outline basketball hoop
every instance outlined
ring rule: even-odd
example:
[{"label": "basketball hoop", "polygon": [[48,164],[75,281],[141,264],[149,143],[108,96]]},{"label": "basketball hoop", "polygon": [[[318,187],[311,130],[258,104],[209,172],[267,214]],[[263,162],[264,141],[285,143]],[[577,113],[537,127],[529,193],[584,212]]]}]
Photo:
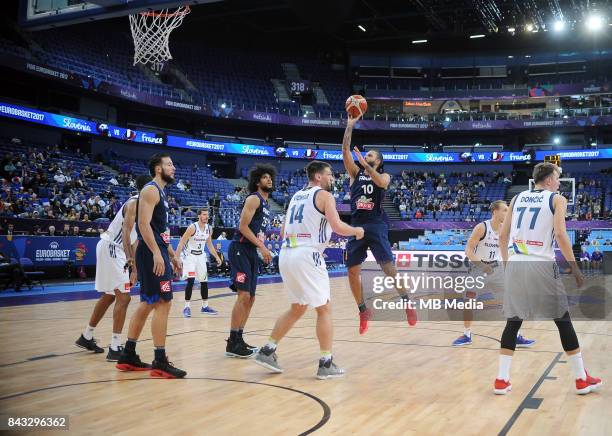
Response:
[{"label": "basketball hoop", "polygon": [[129,18],[131,30],[134,42],[134,58],[133,65],[140,63],[150,66],[151,69],[158,72],[162,69],[166,61],[172,59],[169,47],[169,38],[170,34],[173,30],[181,25],[184,18],[190,11],[189,5],[176,8],[175,10],[165,9],[157,11],[145,11],[135,14],[130,14]]}]

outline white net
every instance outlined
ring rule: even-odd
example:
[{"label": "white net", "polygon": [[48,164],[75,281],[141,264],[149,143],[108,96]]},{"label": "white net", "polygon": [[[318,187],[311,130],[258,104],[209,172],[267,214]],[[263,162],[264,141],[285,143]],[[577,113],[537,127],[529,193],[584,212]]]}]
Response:
[{"label": "white net", "polygon": [[170,32],[181,25],[184,18],[190,11],[190,7],[186,5],[173,10],[168,9],[152,12],[142,12],[129,15],[130,26],[134,42],[134,56],[133,65],[140,63],[147,65],[156,71],[160,71],[168,60],[172,59],[169,47]]}]

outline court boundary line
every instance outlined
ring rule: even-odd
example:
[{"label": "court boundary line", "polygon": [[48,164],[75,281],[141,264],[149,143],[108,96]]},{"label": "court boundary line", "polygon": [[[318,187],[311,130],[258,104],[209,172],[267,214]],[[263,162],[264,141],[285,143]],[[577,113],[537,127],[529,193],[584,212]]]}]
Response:
[{"label": "court boundary line", "polygon": [[[303,436],[311,434],[325,425],[331,417],[331,409],[327,403],[313,394],[290,387],[261,382],[245,380],[229,379],[209,377],[185,377],[184,380],[204,380],[221,381],[250,384],[259,385],[277,388],[300,394],[313,400],[320,405],[323,410],[323,416],[315,425],[300,433],[299,436]],[[8,400],[37,393],[57,389],[92,384],[135,381],[143,381],[164,380],[157,378],[151,378],[141,377],[139,378],[130,378],[111,380],[100,380],[85,382],[73,383],[61,385],[50,386],[0,397],[0,401]]]},{"label": "court boundary line", "polygon": [[[563,354],[562,352],[558,352],[551,362],[539,378],[512,415],[498,434],[498,436],[506,436],[510,430],[525,409],[537,409],[543,400],[539,398],[535,398],[534,395],[545,380],[548,379],[548,375],[556,364],[560,363],[560,359]],[[533,406],[537,403],[537,407]]]},{"label": "court boundary line", "polygon": [[[416,346],[421,346],[437,348],[465,349],[482,350],[497,351],[499,348],[467,347],[460,347],[449,345],[417,344],[359,340],[339,339],[335,338],[334,341],[354,343],[384,344],[393,345]],[[0,369],[39,360],[47,358],[62,357],[70,355],[87,353],[95,355],[87,350],[79,350],[60,354],[51,353],[43,356],[35,356],[29,357],[24,360],[10,363],[0,364]],[[167,337],[179,336],[186,334],[202,332],[209,333],[227,333],[227,331],[212,330],[204,329],[191,330],[173,333],[168,333]],[[257,333],[271,331],[271,328],[264,328],[245,332],[245,334],[252,334],[256,336],[267,336]],[[530,348],[526,349],[521,349],[520,352],[551,353],[556,353],[556,351],[544,350],[536,350]],[[422,328],[418,328],[414,330],[425,330],[460,333],[460,331],[443,329]],[[287,338],[312,340],[316,337],[292,336],[285,336]],[[473,333],[473,335],[490,339],[498,343],[501,342],[497,339],[489,336]],[[404,329],[407,327],[393,326],[371,326],[378,328],[400,328]],[[137,343],[148,342],[152,341],[152,338],[137,340]],[[295,326],[291,329],[306,328],[314,328],[314,326]],[[350,326],[334,325],[334,328],[352,328],[355,326]]]}]

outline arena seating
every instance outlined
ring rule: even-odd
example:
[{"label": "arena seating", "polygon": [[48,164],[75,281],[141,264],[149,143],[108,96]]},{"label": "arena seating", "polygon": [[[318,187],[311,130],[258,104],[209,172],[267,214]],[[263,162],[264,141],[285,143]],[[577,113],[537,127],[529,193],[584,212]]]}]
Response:
[{"label": "arena seating", "polygon": [[[279,112],[301,117],[303,113],[299,100],[280,102],[271,79],[286,80],[282,67],[283,63],[294,63],[301,77],[321,86],[329,104],[312,99],[311,105],[316,113],[308,115],[325,118],[345,116],[344,107],[345,98],[353,92],[371,89],[437,90],[500,89],[541,85],[540,81],[547,84],[593,81],[604,83],[608,78],[588,71],[584,73],[539,77],[526,83],[516,83],[509,79],[494,78],[458,79],[446,79],[434,86],[426,80],[417,78],[367,77],[359,78],[352,86],[345,71],[332,68],[332,63],[326,59],[316,60],[298,55],[285,57],[263,51],[255,53],[211,47],[183,42],[173,45],[174,59],[172,65],[187,81],[174,79],[172,84],[164,83],[164,79],[141,67],[133,67],[132,37],[127,33],[111,32],[102,39],[94,32],[85,27],[77,30],[69,28],[47,30],[32,34],[29,47],[24,47],[15,41],[0,38],[0,52],[36,61],[90,78],[96,86],[103,82],[155,95],[203,104],[213,108],[220,108],[223,103],[227,111],[238,109]],[[504,113],[470,113],[449,115],[452,120],[504,119]],[[414,121],[416,114],[384,113],[372,110],[366,114],[366,118],[381,119],[387,118]],[[449,114],[431,114],[422,121],[442,122]],[[541,117],[562,117],[567,112],[551,113],[542,112]],[[607,108],[593,108],[595,115]]]}]

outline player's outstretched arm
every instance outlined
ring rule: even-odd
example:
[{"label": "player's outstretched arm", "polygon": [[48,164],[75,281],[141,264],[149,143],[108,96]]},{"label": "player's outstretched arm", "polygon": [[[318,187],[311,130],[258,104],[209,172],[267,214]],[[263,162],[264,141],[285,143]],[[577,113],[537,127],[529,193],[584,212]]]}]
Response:
[{"label": "player's outstretched arm", "polygon": [[480,223],[475,226],[468,240],[465,248],[465,252],[466,256],[471,262],[475,264],[479,264],[480,260],[475,254],[476,249],[481,239],[485,236],[486,228],[484,223]]},{"label": "player's outstretched arm", "polygon": [[153,273],[158,276],[162,276],[166,270],[159,246],[157,244],[150,224],[154,208],[160,200],[159,192],[154,186],[150,185],[144,187],[140,194],[138,205],[138,228],[145,243],[153,255],[154,267]]},{"label": "player's outstretched arm", "polygon": [[137,201],[133,200],[128,202],[123,209],[124,213],[124,218],[122,226],[122,242],[128,265],[133,267],[134,261],[134,254],[135,252],[131,244],[131,240],[130,235],[135,224],[136,212]]},{"label": "player's outstretched arm", "polygon": [[567,210],[567,199],[561,195],[555,195],[553,199],[554,214],[553,221],[555,238],[563,256],[569,264],[576,281],[578,287],[582,286],[584,280],[574,256],[572,245],[566,230],[566,225],[565,218]]},{"label": "player's outstretched arm", "polygon": [[386,189],[390,183],[392,177],[387,173],[380,173],[369,164],[367,162],[363,157],[358,147],[354,147],[354,151],[359,161],[362,166],[368,173],[372,180],[374,184],[381,188]]},{"label": "player's outstretched arm", "polygon": [[334,197],[327,191],[319,190],[315,201],[318,209],[324,212],[326,218],[334,232],[342,236],[354,236],[358,239],[363,238],[364,230],[362,227],[354,227],[342,222],[337,211]]},{"label": "player's outstretched arm", "polygon": [[354,126],[360,117],[353,118],[349,115],[343,139],[342,152],[343,150],[343,162],[346,170],[350,178],[351,184],[353,180],[357,175],[359,171],[359,167],[355,164],[351,150],[351,145],[352,131]]},{"label": "player's outstretched arm", "polygon": [[505,217],[501,228],[499,232],[499,245],[502,259],[504,263],[508,261],[509,254],[508,252],[510,233],[512,222],[512,213],[515,202],[517,197],[515,196],[511,201],[509,206],[508,211]]},{"label": "player's outstretched arm", "polygon": [[189,225],[182,236],[178,244],[176,252],[181,254],[188,240],[193,236],[195,232],[195,228],[194,225]]},{"label": "player's outstretched arm", "polygon": [[207,244],[209,251],[209,252],[215,259],[217,263],[217,266],[220,266],[222,262],[212,242],[212,231],[207,240]]}]

